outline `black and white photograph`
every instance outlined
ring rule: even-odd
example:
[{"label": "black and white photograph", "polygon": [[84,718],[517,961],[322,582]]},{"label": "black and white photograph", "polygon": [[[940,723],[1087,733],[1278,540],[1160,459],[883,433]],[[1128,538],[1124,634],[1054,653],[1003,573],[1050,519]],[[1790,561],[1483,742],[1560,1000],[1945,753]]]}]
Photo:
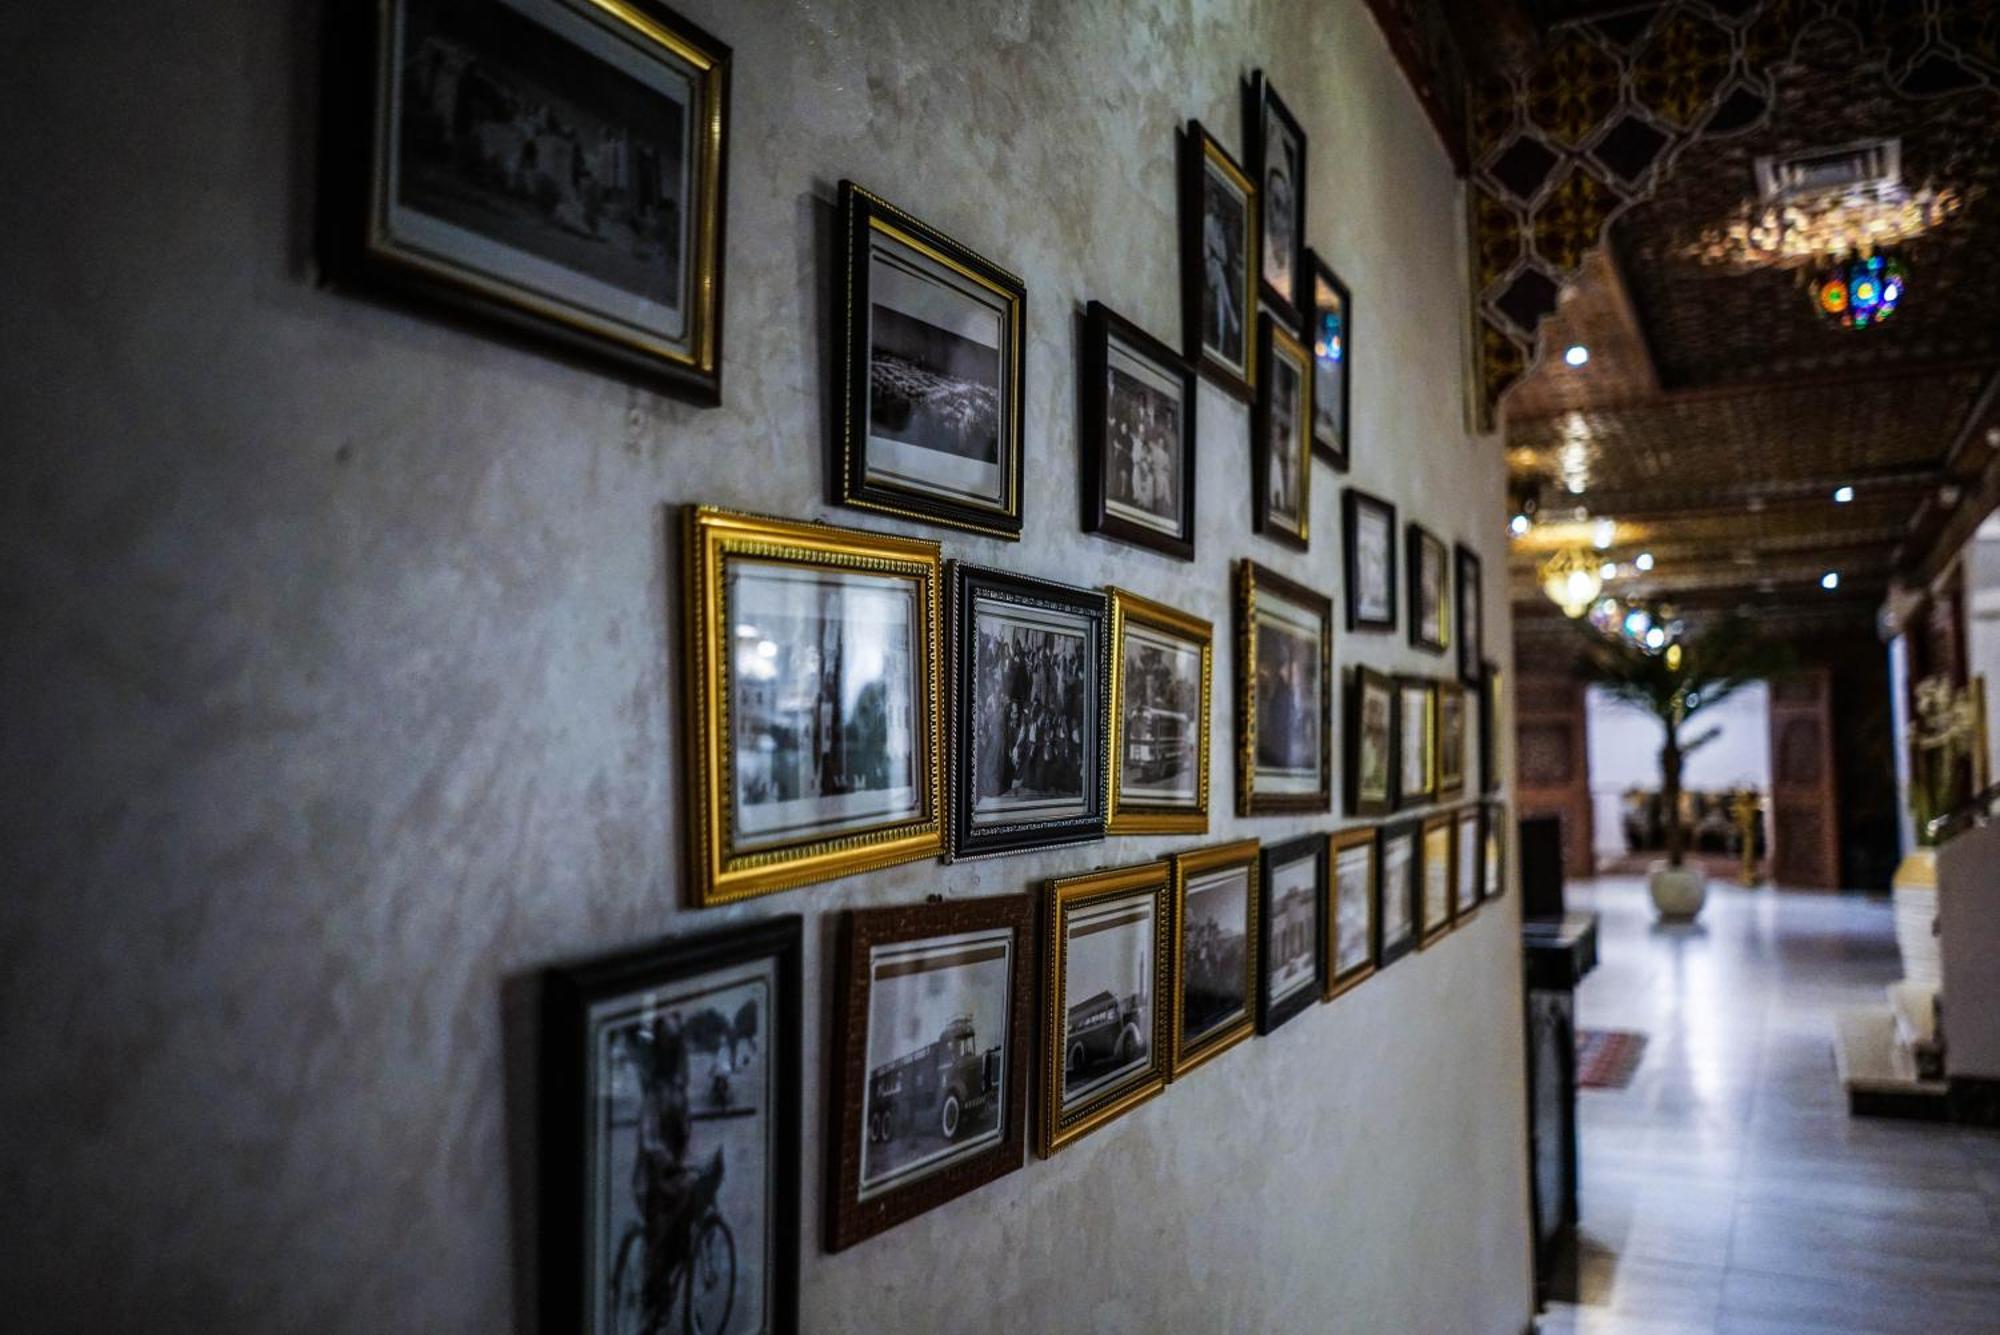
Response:
[{"label": "black and white photograph", "polygon": [[1467,771],[1467,693],[1462,686],[1453,681],[1437,685],[1437,719],[1438,753],[1437,770],[1438,796],[1447,798],[1457,796],[1465,790]]},{"label": "black and white photograph", "polygon": [[1264,849],[1260,877],[1261,960],[1258,1005],[1258,1033],[1268,1033],[1321,998],[1325,955],[1325,900],[1328,848],[1323,836],[1309,835]]},{"label": "black and white photograph", "polygon": [[1421,826],[1418,821],[1410,820],[1394,826],[1381,827],[1379,838],[1379,851],[1381,890],[1377,950],[1377,966],[1385,968],[1414,948],[1416,937],[1415,900]]},{"label": "black and white photograph", "polygon": [[640,2],[634,20],[612,9],[553,0],[394,0],[384,11],[368,229],[354,258],[465,305],[491,310],[515,324],[655,374],[670,389],[711,404],[719,395],[722,169],[729,49],[659,5]]},{"label": "black and white photograph", "polygon": [[1202,832],[1208,827],[1208,715],[1213,630],[1207,622],[1118,588],[1111,592],[1114,651],[1113,690],[1116,738],[1113,756],[1112,807],[1108,817],[1108,833]]},{"label": "black and white photograph", "polygon": [[850,263],[841,288],[848,324],[844,352],[848,398],[841,419],[843,503],[1017,538],[1021,519],[1021,354],[1025,289],[1021,281],[851,182],[842,182],[841,199]]},{"label": "black and white photograph", "polygon": [[1191,877],[1186,885],[1180,913],[1182,976],[1180,1031],[1184,1049],[1197,1049],[1230,1024],[1250,1018],[1253,998],[1247,985],[1246,962],[1251,957],[1252,877],[1250,864],[1238,864]]},{"label": "black and white photograph", "polygon": [[1239,567],[1239,606],[1247,607],[1245,652],[1239,656],[1239,672],[1247,671],[1241,690],[1243,770],[1238,807],[1243,815],[1289,810],[1325,810],[1331,800],[1330,711],[1331,601],[1249,561]]},{"label": "black and white photograph", "polygon": [[1484,646],[1481,604],[1483,593],[1482,564],[1477,554],[1462,544],[1455,546],[1456,571],[1455,590],[1458,628],[1457,647],[1460,680],[1468,686],[1477,687],[1483,682]]},{"label": "black and white photograph", "polygon": [[1358,827],[1341,831],[1328,838],[1331,913],[1327,990],[1328,999],[1359,983],[1375,966],[1377,837],[1373,827]]},{"label": "black and white photograph", "polygon": [[1476,909],[1481,899],[1481,875],[1484,869],[1484,845],[1481,835],[1481,817],[1478,807],[1467,807],[1458,814],[1455,841],[1457,864],[1454,880],[1454,919],[1462,921]]},{"label": "black and white photograph", "polygon": [[1454,884],[1456,876],[1455,819],[1449,812],[1424,819],[1420,855],[1418,910],[1418,938],[1420,946],[1429,945],[1451,929],[1454,906]]},{"label": "black and white photograph", "polygon": [[1187,357],[1224,388],[1247,401],[1255,384],[1254,351],[1258,252],[1257,189],[1252,178],[1196,120],[1189,123],[1182,141],[1182,271]]},{"label": "black and white photograph", "polygon": [[1185,559],[1192,559],[1194,547],[1195,373],[1184,358],[1102,304],[1092,301],[1085,317],[1080,461],[1083,471],[1084,529]]},{"label": "black and white photograph", "polygon": [[1407,562],[1410,585],[1410,612],[1409,641],[1413,646],[1441,654],[1449,647],[1451,636],[1451,611],[1449,584],[1449,554],[1444,542],[1419,525],[1412,523],[1407,526]]},{"label": "black and white photograph", "polygon": [[1256,531],[1300,548],[1307,547],[1310,535],[1310,490],[1312,451],[1310,435],[1310,364],[1304,345],[1267,312],[1260,317],[1261,374],[1254,415],[1253,485],[1257,488],[1253,513]]},{"label": "black and white photograph", "polygon": [[1399,806],[1419,805],[1436,797],[1438,792],[1436,717],[1437,683],[1417,678],[1399,678],[1396,682],[1396,757],[1393,768],[1398,777]]},{"label": "black and white photograph", "polygon": [[1064,916],[1066,1008],[1062,1036],[1063,1070],[1061,1101],[1065,1111],[1146,1070],[1152,1061],[1154,950],[1158,926],[1158,899],[1147,892],[1086,906]]},{"label": "black and white photograph", "polygon": [[1304,261],[1312,290],[1305,337],[1313,357],[1313,441],[1316,454],[1337,469],[1345,472],[1351,465],[1350,433],[1350,369],[1352,302],[1345,285],[1317,253],[1309,250]]},{"label": "black and white photograph", "polygon": [[1264,299],[1281,312],[1287,324],[1295,327],[1310,295],[1303,290],[1302,260],[1306,215],[1306,137],[1299,123],[1260,69],[1245,82],[1245,121],[1249,131],[1251,171],[1260,191],[1262,217],[1260,278]]},{"label": "black and white photograph", "polygon": [[1395,787],[1394,763],[1395,691],[1391,679],[1369,668],[1356,666],[1349,677],[1346,772],[1349,815],[1363,816],[1382,815],[1393,809],[1398,796]]},{"label": "black and white photograph", "polygon": [[1391,503],[1350,486],[1343,491],[1344,570],[1348,629],[1352,631],[1394,631],[1397,621],[1397,568],[1396,509]]}]

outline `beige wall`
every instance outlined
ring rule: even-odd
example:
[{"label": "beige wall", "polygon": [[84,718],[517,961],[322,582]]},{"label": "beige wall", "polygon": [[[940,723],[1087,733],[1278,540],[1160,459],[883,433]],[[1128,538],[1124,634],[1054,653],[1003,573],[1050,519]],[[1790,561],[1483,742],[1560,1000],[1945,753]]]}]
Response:
[{"label": "beige wall", "polygon": [[[1311,135],[1310,238],[1346,276],[1356,299],[1355,482],[1486,555],[1491,649],[1507,658],[1500,450],[1463,430],[1461,199],[1445,158],[1359,0],[943,4],[933,0],[683,0],[689,15],[735,45],[725,404],[703,412],[483,336],[320,290],[310,264],[318,5],[205,0],[193,6],[8,6],[0,266],[6,720],[0,744],[16,800],[0,878],[0,1308],[32,1330],[507,1331],[529,1293],[523,1039],[502,1001],[510,981],[553,961],[788,910],[808,914],[808,999],[826,996],[824,926],[841,907],[1019,890],[1050,874],[1157,855],[1200,841],[1156,838],[947,868],[925,864],[696,915],[680,908],[678,669],[667,660],[678,571],[662,508],[693,500],[898,529],[823,504],[825,257],[815,235],[837,180],[849,175],[1025,276],[1029,289],[1027,534],[1020,546],[943,535],[948,555],[1146,592],[1219,624],[1214,839],[1328,828],[1336,821],[1231,817],[1227,565],[1242,555],[1337,592],[1338,486],[1317,468],[1309,555],[1252,536],[1245,410],[1202,389],[1200,561],[1190,567],[1077,532],[1072,312],[1094,297],[1177,341],[1174,128],[1194,114],[1240,147],[1239,76],[1265,65]],[[834,1258],[819,1253],[825,1012],[808,1005],[803,1264],[806,1330],[1519,1332],[1529,1314],[1516,898],[1431,950],[1217,1062],[1079,1146]],[[1341,662],[1443,671],[1395,638],[1341,636]]]}]

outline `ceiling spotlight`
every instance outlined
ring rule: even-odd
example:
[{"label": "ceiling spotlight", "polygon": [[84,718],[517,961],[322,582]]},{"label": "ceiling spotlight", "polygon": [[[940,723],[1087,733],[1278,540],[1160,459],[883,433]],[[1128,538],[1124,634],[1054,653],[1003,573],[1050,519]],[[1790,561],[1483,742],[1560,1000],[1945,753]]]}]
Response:
[{"label": "ceiling spotlight", "polygon": [[1582,344],[1576,344],[1568,347],[1564,354],[1564,360],[1570,367],[1580,367],[1586,364],[1590,358],[1590,350]]},{"label": "ceiling spotlight", "polygon": [[1642,552],[1635,558],[1634,565],[1640,572],[1650,572],[1654,567],[1654,558],[1650,552]]},{"label": "ceiling spotlight", "polygon": [[1510,521],[1508,527],[1511,534],[1517,537],[1525,535],[1531,527],[1531,522],[1526,514],[1516,514]]},{"label": "ceiling spotlight", "polygon": [[1646,647],[1657,650],[1664,646],[1666,641],[1666,636],[1664,630],[1656,626],[1646,632],[1644,639]]},{"label": "ceiling spotlight", "polygon": [[1838,504],[1844,504],[1851,503],[1855,497],[1855,489],[1850,485],[1842,485],[1833,491],[1833,501]]},{"label": "ceiling spotlight", "polygon": [[1606,562],[1600,568],[1600,575],[1602,579],[1608,581],[1616,577],[1618,573],[1618,565],[1614,562]]},{"label": "ceiling spotlight", "polygon": [[1840,583],[1840,574],[1836,571],[1829,571],[1821,576],[1820,584],[1823,589],[1831,591],[1837,589]]},{"label": "ceiling spotlight", "polygon": [[1609,549],[1616,540],[1617,529],[1615,521],[1608,519],[1600,519],[1595,526],[1593,539],[1594,545],[1599,551]]}]

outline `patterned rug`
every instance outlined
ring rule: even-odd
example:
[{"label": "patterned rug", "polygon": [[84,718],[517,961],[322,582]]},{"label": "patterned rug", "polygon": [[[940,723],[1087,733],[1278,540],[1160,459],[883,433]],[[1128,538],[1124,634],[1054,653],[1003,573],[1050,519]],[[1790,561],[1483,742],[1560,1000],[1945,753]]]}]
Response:
[{"label": "patterned rug", "polygon": [[1577,1084],[1579,1088],[1623,1088],[1629,1083],[1645,1051],[1648,1036],[1638,1031],[1579,1029],[1577,1033]]}]

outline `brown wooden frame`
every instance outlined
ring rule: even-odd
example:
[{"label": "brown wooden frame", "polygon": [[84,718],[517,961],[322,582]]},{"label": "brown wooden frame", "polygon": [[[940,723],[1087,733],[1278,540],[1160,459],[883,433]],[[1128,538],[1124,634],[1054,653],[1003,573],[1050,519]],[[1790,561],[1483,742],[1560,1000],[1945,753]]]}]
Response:
[{"label": "brown wooden frame", "polygon": [[[1238,562],[1235,582],[1237,769],[1237,812],[1242,816],[1325,811],[1330,810],[1332,761],[1331,682],[1333,671],[1333,628],[1331,599],[1245,558]],[[1261,588],[1319,615],[1321,626],[1318,714],[1320,731],[1318,786],[1315,792],[1273,794],[1256,792],[1256,598]]]},{"label": "brown wooden frame", "polygon": [[[1382,866],[1376,827],[1363,825],[1340,830],[1327,836],[1326,983],[1322,1000],[1329,1001],[1358,985],[1376,972],[1382,893]],[[1337,972],[1339,952],[1339,861],[1342,854],[1356,848],[1366,848],[1369,857],[1368,886],[1369,911],[1367,960],[1342,974]]]},{"label": "brown wooden frame", "polygon": [[[1168,995],[1170,1001],[1171,1057],[1169,1080],[1176,1080],[1254,1035],[1256,1022],[1261,939],[1260,934],[1260,840],[1248,839],[1178,854],[1172,858],[1172,985]],[[1183,1028],[1185,1013],[1184,913],[1187,887],[1191,878],[1241,865],[1247,872],[1244,1012],[1240,1019],[1218,1028],[1193,1047],[1187,1045]]]}]

